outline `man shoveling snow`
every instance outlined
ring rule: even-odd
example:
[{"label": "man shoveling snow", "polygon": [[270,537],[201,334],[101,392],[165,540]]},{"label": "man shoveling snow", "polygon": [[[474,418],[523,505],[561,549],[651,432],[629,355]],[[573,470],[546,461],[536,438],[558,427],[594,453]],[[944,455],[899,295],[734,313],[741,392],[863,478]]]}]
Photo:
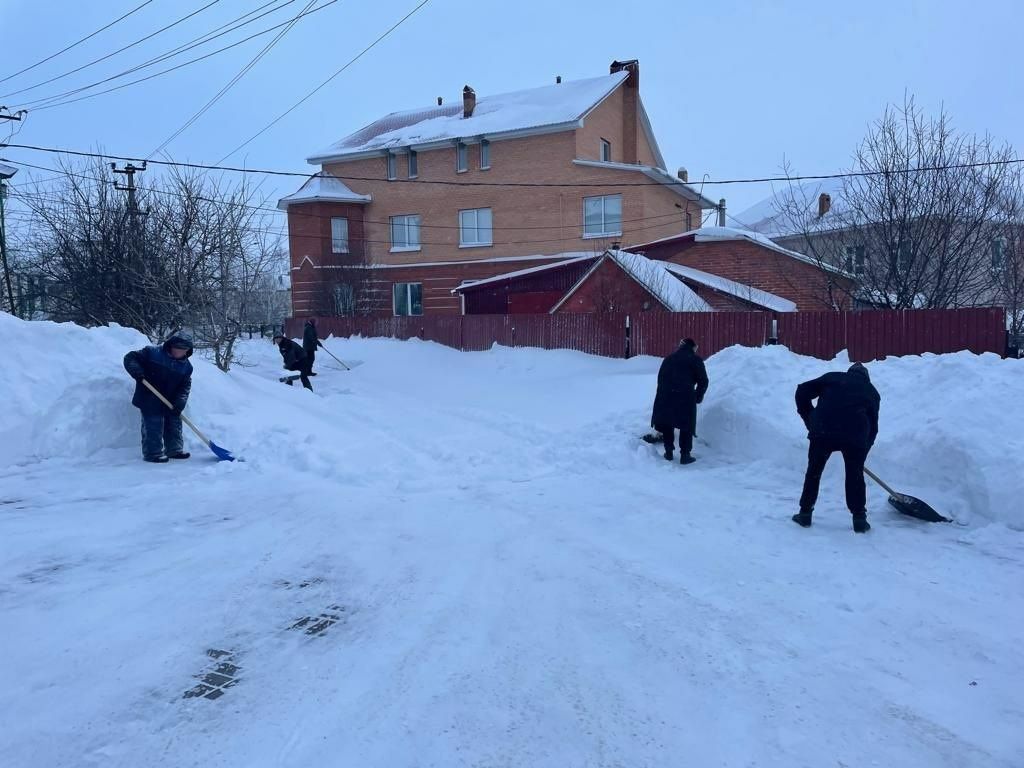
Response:
[{"label": "man shoveling snow", "polygon": [[[143,459],[153,463],[164,463],[171,459],[188,459],[190,454],[184,451],[181,414],[187,403],[190,392],[193,368],[188,359],[193,353],[192,339],[183,334],[174,334],[160,346],[150,346],[124,355],[124,367],[136,382],[132,404],[140,409]],[[169,409],[145,386],[144,381],[151,385],[172,404],[173,409]]]}]

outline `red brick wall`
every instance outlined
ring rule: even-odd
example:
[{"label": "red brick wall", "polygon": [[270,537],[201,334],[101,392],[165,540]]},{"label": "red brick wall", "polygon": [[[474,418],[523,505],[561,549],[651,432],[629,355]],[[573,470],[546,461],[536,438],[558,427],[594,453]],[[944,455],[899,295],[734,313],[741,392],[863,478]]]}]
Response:
[{"label": "red brick wall", "polygon": [[641,285],[627,274],[612,259],[605,259],[584,281],[559,309],[556,313],[635,313],[649,311],[667,311],[664,306]]},{"label": "red brick wall", "polygon": [[[308,315],[323,312],[327,298],[324,274],[333,274],[340,267],[362,264],[365,258],[363,220],[363,206],[357,204],[312,203],[290,206],[287,210],[291,275],[292,310],[294,315]],[[343,217],[348,219],[349,235],[349,254],[332,254],[331,217]]]},{"label": "red brick wall", "polygon": [[850,309],[848,293],[850,282],[845,278],[828,273],[815,266],[748,241],[720,241],[699,243],[688,239],[684,241],[652,245],[641,250],[650,258],[665,260],[692,267],[764,290],[793,301],[800,311],[819,311],[832,309],[828,288],[829,281],[843,289],[832,292],[841,309]]}]

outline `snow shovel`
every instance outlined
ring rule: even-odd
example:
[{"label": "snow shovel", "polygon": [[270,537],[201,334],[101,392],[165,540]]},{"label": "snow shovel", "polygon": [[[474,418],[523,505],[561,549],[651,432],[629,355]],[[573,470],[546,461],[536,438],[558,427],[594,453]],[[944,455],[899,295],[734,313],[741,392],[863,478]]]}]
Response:
[{"label": "snow shovel", "polygon": [[351,368],[334,355],[321,343],[321,348],[330,356],[336,361],[344,367],[346,371],[351,371]]},{"label": "snow shovel", "polygon": [[[234,461],[235,459],[231,452],[217,445],[200,431],[190,419],[182,413],[180,417],[184,423],[188,425],[199,438],[216,455],[219,460]],[[173,411],[174,407],[155,387],[146,380],[142,378],[142,382],[163,404]]]},{"label": "snow shovel", "polygon": [[865,466],[864,473],[890,494],[888,501],[898,512],[919,519],[930,522],[953,522],[949,518],[942,516],[929,505],[920,499],[895,491]]}]

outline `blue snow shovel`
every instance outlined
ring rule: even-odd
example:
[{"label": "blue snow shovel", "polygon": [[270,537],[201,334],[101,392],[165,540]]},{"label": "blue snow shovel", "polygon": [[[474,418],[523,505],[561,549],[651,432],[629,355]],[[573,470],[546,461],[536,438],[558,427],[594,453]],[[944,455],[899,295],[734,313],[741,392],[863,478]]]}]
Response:
[{"label": "blue snow shovel", "polygon": [[[216,455],[219,460],[234,461],[235,457],[228,450],[216,445],[213,441],[208,438],[182,413],[180,417],[184,423],[188,425],[204,444]],[[142,382],[163,404],[173,411],[174,407],[155,387],[146,380],[142,378]]]}]

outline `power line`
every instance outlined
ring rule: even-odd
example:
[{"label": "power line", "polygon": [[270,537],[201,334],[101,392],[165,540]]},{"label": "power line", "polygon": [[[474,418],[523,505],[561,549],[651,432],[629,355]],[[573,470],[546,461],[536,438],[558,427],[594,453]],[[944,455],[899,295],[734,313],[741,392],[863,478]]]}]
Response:
[{"label": "power line", "polygon": [[33,69],[51,60],[72,49],[132,15],[144,7],[150,4],[154,0],[146,0],[139,5],[116,19],[84,37],[76,41],[57,52],[48,56],[21,70],[1,79],[0,82],[4,82]]},{"label": "power line", "polygon": [[217,161],[218,165],[227,159],[245,147],[272,127],[327,85],[381,42],[427,4],[431,0],[423,0],[417,6],[344,65],[311,91],[248,139]]},{"label": "power line", "polygon": [[[619,187],[624,188],[670,186],[692,186],[679,181],[665,183],[656,181],[644,182],[503,182],[415,179],[403,179],[387,180],[382,177],[366,177],[332,173],[332,177],[344,181],[380,182],[390,184],[420,184],[471,187],[526,188],[562,188]],[[824,174],[723,179],[716,180],[706,179],[701,184],[708,185],[729,185],[776,182],[789,182],[893,175],[998,166],[1024,164],[1024,158],[1011,158],[970,163],[875,171],[855,171]],[[200,170],[211,170],[271,176],[310,178],[317,173],[239,167],[166,160],[150,160],[155,164]],[[144,158],[13,143],[0,143],[0,148],[8,147],[50,153],[112,160],[139,161]]]},{"label": "power line", "polygon": [[[340,0],[328,0],[324,5],[314,8],[308,12],[251,35],[224,47],[148,76],[110,88],[73,99],[43,104],[32,109],[37,112],[67,105],[100,96],[138,84],[172,72],[232,49],[249,41],[292,23],[295,19],[314,14],[332,5]],[[148,66],[155,62],[149,62],[134,69],[78,89],[74,92],[79,92],[120,77],[129,72]],[[28,102],[29,105],[43,101],[52,102],[56,99],[63,98],[58,96],[47,99],[41,99],[34,102]],[[222,35],[217,35],[203,42],[206,42]],[[266,13],[271,13],[283,6]],[[225,34],[234,30],[228,30]]]},{"label": "power line", "polygon": [[191,18],[221,1],[222,0],[213,0],[209,3],[181,18],[127,45],[78,67],[35,84],[6,94],[0,98],[5,98],[32,90],[72,75],[119,54]]},{"label": "power line", "polygon": [[150,158],[160,152],[192,125],[218,101],[238,82],[296,25],[303,15],[307,12],[316,4],[317,0],[310,0],[299,15],[292,19],[290,23],[283,29],[254,57],[213,97],[155,149],[149,154]]}]

